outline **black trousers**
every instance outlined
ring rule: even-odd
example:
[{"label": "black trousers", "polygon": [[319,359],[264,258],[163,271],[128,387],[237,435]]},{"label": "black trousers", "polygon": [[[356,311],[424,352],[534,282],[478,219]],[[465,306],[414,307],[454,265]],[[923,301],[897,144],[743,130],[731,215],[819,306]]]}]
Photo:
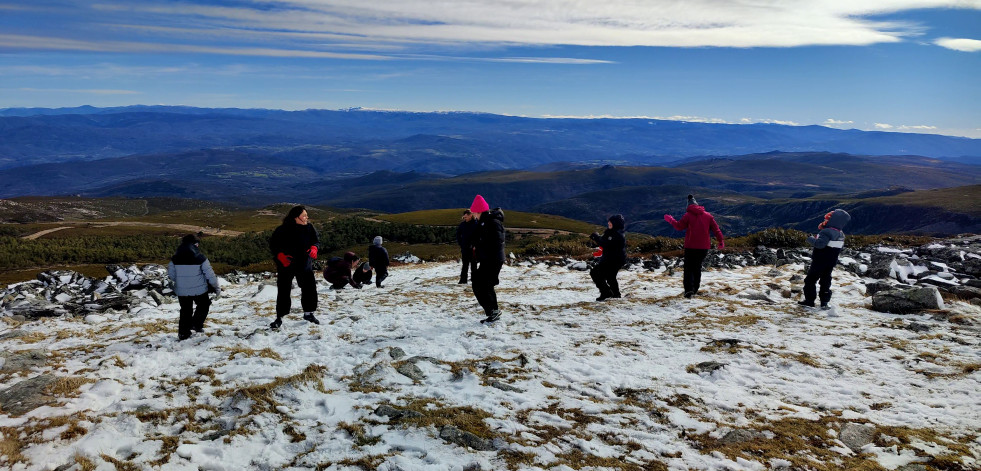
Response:
[{"label": "black trousers", "polygon": [[178,331],[179,338],[186,338],[190,336],[192,329],[199,330],[201,329],[208,315],[211,301],[207,293],[195,296],[179,296],[178,300],[180,307],[180,313]]},{"label": "black trousers", "polygon": [[277,284],[278,292],[276,306],[276,311],[277,317],[282,317],[288,314],[291,308],[291,298],[292,282],[294,278],[301,289],[301,305],[304,312],[313,312],[317,310],[318,300],[316,289],[316,283],[313,271],[304,269],[300,270],[294,270],[288,267],[284,268],[280,267],[278,271],[277,276]]},{"label": "black trousers", "polygon": [[696,249],[684,248],[684,266],[683,283],[685,293],[695,293],[699,290],[701,277],[702,264],[708,253],[708,249]]},{"label": "black trousers", "polygon": [[609,263],[605,263],[601,262],[595,266],[590,271],[590,275],[595,284],[603,297],[620,297],[619,285],[616,278],[618,271],[622,268],[623,264]]},{"label": "black trousers", "polygon": [[812,303],[818,296],[816,292],[816,283],[820,282],[820,302],[823,306],[830,301],[832,293],[830,289],[832,280],[832,273],[836,263],[817,258],[812,260],[812,263],[804,280],[804,285],[803,292],[805,301]]},{"label": "black trousers", "polygon": [[494,288],[499,282],[499,275],[504,262],[481,262],[473,273],[472,282],[472,287],[474,295],[476,299],[487,315],[490,315],[492,311],[499,309],[496,293]]},{"label": "black trousers", "polygon": [[462,266],[460,280],[462,282],[467,282],[468,278],[468,272],[472,273],[474,277],[476,276],[477,262],[473,256],[472,250],[469,248],[461,248],[461,252]]},{"label": "black trousers", "polygon": [[382,283],[388,276],[388,272],[387,267],[381,267],[376,269],[376,287],[381,287]]}]

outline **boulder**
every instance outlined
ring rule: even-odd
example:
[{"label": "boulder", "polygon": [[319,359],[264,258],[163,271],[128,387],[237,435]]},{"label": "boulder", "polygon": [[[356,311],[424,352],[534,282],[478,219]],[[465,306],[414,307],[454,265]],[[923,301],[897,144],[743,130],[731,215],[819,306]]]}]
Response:
[{"label": "boulder", "polygon": [[42,367],[46,365],[47,355],[44,350],[24,350],[26,351],[8,352],[4,352],[0,353],[0,357],[6,359],[0,367],[0,372],[23,371],[29,370],[36,367]]},{"label": "boulder", "polygon": [[906,289],[897,289],[880,292],[873,295],[872,308],[877,311],[901,314],[914,313],[929,309],[944,309],[944,304],[938,289],[932,286],[925,286]]},{"label": "boulder", "polygon": [[726,364],[713,361],[708,361],[688,366],[687,371],[691,373],[711,373],[727,365]]},{"label": "boulder", "polygon": [[492,451],[495,449],[492,442],[481,438],[469,432],[463,431],[451,426],[444,426],[440,431],[440,438],[448,442],[480,451]]},{"label": "boulder", "polygon": [[19,416],[41,406],[53,404],[57,399],[46,393],[46,389],[56,381],[57,377],[53,375],[45,374],[18,383],[0,392],[0,412],[13,416]]},{"label": "boulder", "polygon": [[892,283],[888,281],[882,280],[876,280],[876,281],[865,284],[867,296],[872,296],[880,292],[898,289],[898,287]]},{"label": "boulder", "polygon": [[721,438],[719,440],[720,443],[725,444],[741,443],[764,438],[766,437],[762,432],[754,430],[737,429],[729,432]]},{"label": "boulder", "polygon": [[414,362],[410,362],[406,361],[408,362],[403,363],[396,368],[397,372],[415,381],[420,381],[426,378],[425,374],[422,371]]},{"label": "boulder", "polygon": [[864,446],[872,443],[875,437],[875,429],[874,425],[854,423],[850,422],[842,426],[839,435],[839,440],[854,452],[859,453]]},{"label": "boulder", "polygon": [[892,270],[893,263],[896,258],[894,254],[874,253],[866,271],[864,275],[871,278],[878,279],[883,279],[889,277]]},{"label": "boulder", "polygon": [[387,417],[394,420],[399,420],[405,418],[418,418],[424,415],[416,411],[404,409],[399,409],[389,405],[381,405],[373,412],[377,415]]}]

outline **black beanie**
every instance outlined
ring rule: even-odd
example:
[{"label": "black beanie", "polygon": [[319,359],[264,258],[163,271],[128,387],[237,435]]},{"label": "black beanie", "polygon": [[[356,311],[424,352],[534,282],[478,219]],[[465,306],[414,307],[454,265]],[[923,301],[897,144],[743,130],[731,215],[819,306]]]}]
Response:
[{"label": "black beanie", "polygon": [[690,205],[696,205],[698,204],[693,195],[691,194],[690,193],[687,197],[687,204]]}]

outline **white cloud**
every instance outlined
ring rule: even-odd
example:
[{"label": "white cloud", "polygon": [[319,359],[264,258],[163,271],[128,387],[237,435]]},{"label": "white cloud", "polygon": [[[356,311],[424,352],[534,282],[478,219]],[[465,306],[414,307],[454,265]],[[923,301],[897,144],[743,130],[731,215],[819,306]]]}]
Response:
[{"label": "white cloud", "polygon": [[49,89],[27,88],[20,88],[17,90],[24,92],[56,93],[75,93],[84,94],[107,95],[130,95],[141,94],[142,92],[130,90],[97,89]]},{"label": "white cloud", "polygon": [[827,118],[822,124],[826,126],[834,126],[849,125],[855,123],[850,120],[846,121],[842,120],[838,120],[831,118]]},{"label": "white cloud", "polygon": [[[160,52],[167,51],[287,57],[320,57],[350,59],[379,59],[378,55],[341,54],[338,50],[367,49],[377,51],[467,45],[554,45],[704,47],[789,47],[819,45],[864,45],[895,42],[923,35],[923,28],[916,23],[877,21],[871,17],[915,9],[948,8],[981,9],[978,0],[785,0],[781,1],[655,0],[611,0],[587,2],[580,0],[461,0],[437,2],[430,0],[271,0],[267,2],[236,2],[229,7],[157,0],[103,0],[96,4],[67,3],[57,7],[66,23],[61,28],[53,27],[48,38],[6,34],[0,45],[14,49],[94,50],[116,52]],[[504,58],[487,60],[587,64],[604,62],[586,59]],[[970,40],[950,39],[962,48]],[[154,44],[139,48],[131,42]]]},{"label": "white cloud", "polygon": [[974,52],[981,51],[981,40],[961,38],[945,38],[939,38],[934,41],[935,44],[949,49],[965,52]]},{"label": "white cloud", "polygon": [[899,130],[923,131],[930,131],[938,129],[936,126],[924,125],[902,125],[897,128]]},{"label": "white cloud", "polygon": [[883,129],[881,130],[893,129],[894,126],[889,124],[883,123],[874,123],[875,130],[876,129]]}]

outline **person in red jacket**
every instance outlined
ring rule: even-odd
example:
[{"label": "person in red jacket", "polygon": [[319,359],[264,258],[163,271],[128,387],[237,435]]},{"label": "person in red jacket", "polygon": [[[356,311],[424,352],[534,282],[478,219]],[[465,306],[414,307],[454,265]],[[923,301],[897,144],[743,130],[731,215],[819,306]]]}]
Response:
[{"label": "person in red jacket", "polygon": [[278,292],[276,306],[276,318],[269,326],[275,330],[281,326],[283,317],[290,312],[291,304],[291,293],[294,277],[301,290],[301,303],[304,313],[303,319],[315,324],[320,323],[313,313],[317,310],[318,302],[315,277],[313,272],[312,263],[318,257],[319,241],[317,232],[309,220],[307,212],[303,206],[294,206],[285,217],[282,224],[273,233],[270,240],[270,247],[277,270],[277,284]]},{"label": "person in red jacket", "polygon": [[675,220],[671,215],[665,214],[664,219],[679,231],[686,231],[684,246],[684,297],[690,298],[697,293],[700,285],[701,272],[702,264],[711,246],[711,233],[715,234],[720,250],[725,248],[723,235],[713,216],[695,201],[694,196],[689,193],[686,212],[680,221]]}]

